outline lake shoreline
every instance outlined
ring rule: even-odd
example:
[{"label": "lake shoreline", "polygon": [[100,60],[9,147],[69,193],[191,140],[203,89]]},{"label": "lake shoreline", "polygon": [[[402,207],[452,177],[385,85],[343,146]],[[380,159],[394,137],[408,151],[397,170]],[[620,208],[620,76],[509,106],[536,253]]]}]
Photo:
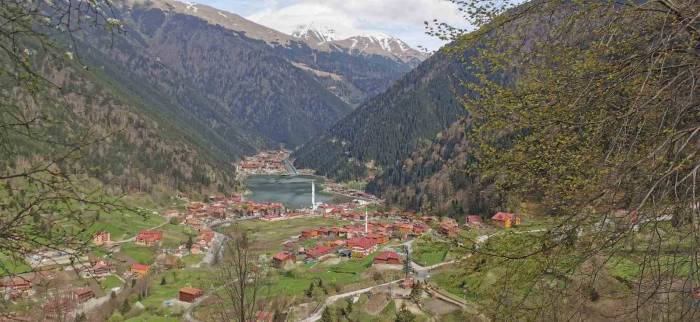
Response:
[{"label": "lake shoreline", "polygon": [[326,191],[323,184],[328,180],[322,176],[306,175],[293,176],[285,175],[275,175],[261,174],[259,175],[250,175],[243,181],[245,188],[245,197],[258,202],[280,202],[290,209],[302,209],[311,207],[311,182],[316,181],[316,201],[321,203],[336,204],[352,201],[351,197]]}]

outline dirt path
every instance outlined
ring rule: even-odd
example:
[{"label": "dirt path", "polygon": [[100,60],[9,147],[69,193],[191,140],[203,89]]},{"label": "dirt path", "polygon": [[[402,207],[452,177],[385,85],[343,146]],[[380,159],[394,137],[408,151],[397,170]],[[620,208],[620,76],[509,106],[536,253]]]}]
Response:
[{"label": "dirt path", "polygon": [[[130,242],[134,241],[138,234],[130,238],[119,241],[113,241],[111,245],[121,245],[121,244]],[[149,228],[145,229],[148,230],[154,230],[162,227],[169,223],[169,220],[166,220],[166,221],[156,226]]]},{"label": "dirt path", "polygon": [[349,297],[361,294],[366,293],[374,289],[386,286],[400,282],[402,279],[397,280],[359,290],[335,295],[329,297],[325,300],[323,304],[316,308],[314,312],[310,316],[304,319],[299,322],[314,322],[320,320],[323,312],[327,306],[331,305],[340,299]]}]

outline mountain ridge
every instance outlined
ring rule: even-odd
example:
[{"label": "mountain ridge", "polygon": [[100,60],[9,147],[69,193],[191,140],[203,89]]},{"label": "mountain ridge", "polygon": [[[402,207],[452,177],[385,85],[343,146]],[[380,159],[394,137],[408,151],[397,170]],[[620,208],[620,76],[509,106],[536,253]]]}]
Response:
[{"label": "mountain ridge", "polygon": [[[352,48],[353,40],[339,40],[330,42],[306,41],[258,24],[236,14],[201,4],[188,4],[174,0],[120,0],[124,10],[129,11],[135,8],[148,8],[157,9],[167,14],[180,14],[199,18],[214,26],[219,26],[248,38],[261,41],[282,57],[296,65],[303,64],[302,70],[308,73],[324,85],[326,89],[354,108],[370,98],[382,92],[395,81],[419,64],[426,56],[422,53],[414,49],[392,53],[384,50],[376,41],[374,45],[366,39],[367,49]],[[324,73],[339,75],[341,79],[329,79]],[[402,45],[392,45],[397,49]]]}]

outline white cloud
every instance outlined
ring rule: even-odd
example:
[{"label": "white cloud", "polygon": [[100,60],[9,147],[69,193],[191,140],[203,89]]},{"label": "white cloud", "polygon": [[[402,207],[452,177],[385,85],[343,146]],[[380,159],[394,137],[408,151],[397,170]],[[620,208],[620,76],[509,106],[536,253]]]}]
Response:
[{"label": "white cloud", "polygon": [[313,22],[319,25],[324,25],[335,29],[338,36],[342,38],[363,33],[382,32],[398,37],[414,46],[421,45],[430,49],[436,49],[444,43],[425,34],[424,21],[436,19],[455,25],[463,26],[464,22],[455,5],[446,0],[288,0],[286,1],[265,1],[263,6],[258,5],[258,9],[244,14],[248,19],[289,34],[299,25]]}]

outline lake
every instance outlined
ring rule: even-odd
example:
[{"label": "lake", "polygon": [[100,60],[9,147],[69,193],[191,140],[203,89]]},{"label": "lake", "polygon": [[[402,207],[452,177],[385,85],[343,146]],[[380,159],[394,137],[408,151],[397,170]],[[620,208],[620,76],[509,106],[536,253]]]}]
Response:
[{"label": "lake", "polygon": [[248,177],[245,181],[246,186],[250,193],[245,195],[246,198],[257,202],[282,202],[287,208],[294,209],[307,208],[311,207],[311,181],[316,180],[316,202],[326,203],[330,204],[346,202],[352,199],[348,197],[319,192],[322,188],[323,178],[319,177],[303,176],[256,175]]}]

